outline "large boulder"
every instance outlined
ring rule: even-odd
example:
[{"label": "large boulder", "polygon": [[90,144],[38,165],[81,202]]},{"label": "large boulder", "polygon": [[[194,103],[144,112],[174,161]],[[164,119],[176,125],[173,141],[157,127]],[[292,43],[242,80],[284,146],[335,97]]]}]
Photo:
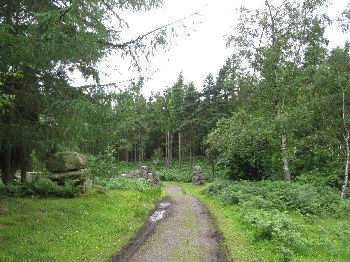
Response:
[{"label": "large boulder", "polygon": [[200,166],[195,166],[193,169],[192,182],[194,185],[198,185],[205,184],[206,180],[203,172]]},{"label": "large boulder", "polygon": [[80,170],[86,168],[87,165],[85,157],[83,155],[76,152],[58,152],[49,158],[47,162],[47,168],[50,172],[57,173],[67,172]]}]

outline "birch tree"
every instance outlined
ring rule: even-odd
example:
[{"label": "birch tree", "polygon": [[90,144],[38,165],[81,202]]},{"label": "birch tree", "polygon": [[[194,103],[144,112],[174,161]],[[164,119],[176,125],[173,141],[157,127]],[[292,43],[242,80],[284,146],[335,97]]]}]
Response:
[{"label": "birch tree", "polygon": [[325,65],[319,73],[322,75],[319,84],[324,86],[324,90],[322,100],[326,102],[323,109],[327,117],[328,132],[330,136],[332,136],[343,156],[344,166],[344,171],[343,182],[341,190],[341,198],[346,198],[348,193],[349,181],[350,149],[350,103],[349,99],[350,95],[350,78],[349,74],[350,70],[350,44],[347,43],[344,49],[339,48],[332,50],[330,57]]},{"label": "birch tree", "polygon": [[296,101],[297,88],[294,83],[298,70],[298,66],[303,61],[304,53],[308,46],[308,36],[312,30],[314,21],[318,20],[321,24],[326,21],[325,17],[320,13],[319,8],[325,4],[325,0],[284,1],[279,5],[274,5],[268,0],[266,0],[264,8],[260,10],[250,10],[245,8],[241,8],[238,26],[232,36],[228,38],[228,44],[233,45],[240,55],[244,60],[243,64],[247,64],[247,71],[257,76],[262,81],[257,91],[258,102],[265,112],[273,117],[280,142],[280,151],[282,162],[283,172],[285,181],[291,181],[290,163],[290,143],[289,139],[292,134],[291,123],[288,118],[290,108]]}]

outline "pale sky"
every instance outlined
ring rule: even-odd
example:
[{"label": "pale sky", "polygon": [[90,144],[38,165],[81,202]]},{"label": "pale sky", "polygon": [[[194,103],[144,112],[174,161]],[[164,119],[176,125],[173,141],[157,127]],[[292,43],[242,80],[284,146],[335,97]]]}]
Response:
[{"label": "pale sky", "polygon": [[[152,92],[160,91],[173,84],[181,70],[186,81],[193,81],[198,89],[200,90],[204,79],[208,73],[216,74],[227,58],[232,52],[226,48],[225,43],[224,36],[233,31],[237,14],[236,9],[242,6],[250,8],[257,8],[264,5],[264,0],[164,0],[164,6],[156,10],[150,12],[138,14],[127,14],[126,19],[130,26],[125,35],[125,39],[131,39],[141,33],[144,33],[156,27],[189,15],[199,10],[201,15],[192,17],[186,21],[186,24],[191,26],[190,35],[184,33],[173,39],[170,48],[167,52],[161,51],[151,58],[149,63],[145,64],[141,73],[129,69],[128,63],[124,61],[116,55],[112,55],[102,60],[99,64],[100,75],[102,84],[125,81],[136,77],[140,74],[149,78],[146,82],[143,92],[148,96]],[[346,39],[350,40],[348,36],[342,34],[338,28],[334,25],[328,30],[327,35],[330,41],[330,47],[342,46]],[[337,18],[345,8],[349,0],[330,0],[328,10],[331,18]],[[78,74],[73,74],[72,81],[74,85],[92,84],[91,80],[83,80]]]}]

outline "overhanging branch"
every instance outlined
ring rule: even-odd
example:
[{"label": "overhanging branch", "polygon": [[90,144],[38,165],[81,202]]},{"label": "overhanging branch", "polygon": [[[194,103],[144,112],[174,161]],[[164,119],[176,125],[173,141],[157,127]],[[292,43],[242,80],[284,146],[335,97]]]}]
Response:
[{"label": "overhanging branch", "polygon": [[132,45],[141,41],[151,35],[157,32],[167,28],[170,26],[174,25],[183,21],[195,15],[199,15],[199,11],[197,11],[185,17],[181,18],[169,23],[158,27],[150,31],[140,35],[134,39],[128,41],[123,43],[114,43],[106,41],[101,41],[100,43],[104,44],[109,47],[117,49],[122,49]]}]

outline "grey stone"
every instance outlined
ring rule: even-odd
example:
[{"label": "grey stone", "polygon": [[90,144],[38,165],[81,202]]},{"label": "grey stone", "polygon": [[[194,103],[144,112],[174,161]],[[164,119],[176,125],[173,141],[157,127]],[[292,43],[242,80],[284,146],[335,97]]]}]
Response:
[{"label": "grey stone", "polygon": [[196,173],[203,173],[202,168],[198,165],[197,165],[193,167],[193,172]]},{"label": "grey stone", "polygon": [[86,168],[87,165],[85,157],[83,155],[76,152],[58,152],[49,158],[47,162],[47,168],[50,172],[59,173],[80,170]]},{"label": "grey stone", "polygon": [[169,202],[162,202],[160,203],[159,204],[159,209],[168,209],[171,205],[171,203]]},{"label": "grey stone", "polygon": [[205,184],[206,180],[203,172],[200,166],[199,167],[198,165],[194,167],[193,170],[192,180],[192,184],[196,185],[200,185]]}]

